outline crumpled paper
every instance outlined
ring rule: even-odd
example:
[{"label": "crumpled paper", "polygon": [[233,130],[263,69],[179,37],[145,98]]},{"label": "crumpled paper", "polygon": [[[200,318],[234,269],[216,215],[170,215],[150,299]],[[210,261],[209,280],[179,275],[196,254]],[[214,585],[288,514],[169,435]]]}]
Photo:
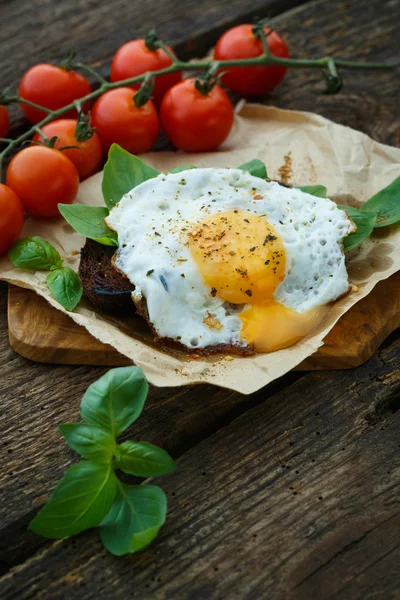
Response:
[{"label": "crumpled paper", "polygon": [[[232,132],[218,152],[187,155],[170,152],[150,153],[141,157],[160,171],[167,171],[181,164],[194,164],[200,167],[235,167],[253,158],[259,158],[266,163],[269,177],[297,185],[323,183],[328,189],[328,195],[342,204],[359,205],[396,178],[400,171],[400,150],[378,143],[361,133],[311,113],[291,111],[253,104],[242,104],[237,112]],[[359,289],[331,305],[323,321],[315,331],[292,347],[269,354],[263,354],[252,357],[212,357],[195,359],[179,353],[169,354],[147,343],[152,340],[138,318],[130,319],[129,324],[97,314],[85,300],[69,316],[102,342],[112,345],[142,368],[150,382],[159,386],[172,386],[203,382],[215,384],[247,394],[254,392],[295,367],[322,345],[323,339],[340,317],[354,304],[369,293],[378,282],[388,277],[399,269],[400,253],[400,226],[391,226],[377,231],[375,235],[347,256],[349,278]],[[54,245],[65,259],[65,264],[77,270],[79,262],[79,251],[85,241],[62,219],[42,220],[30,218],[25,223],[23,235],[40,235]],[[45,283],[46,273],[25,271],[13,267],[4,257],[0,262],[0,278],[17,285],[35,290],[53,306],[67,313],[50,295]],[[76,201],[84,204],[102,205],[101,184],[102,173],[98,173],[82,184]]]}]

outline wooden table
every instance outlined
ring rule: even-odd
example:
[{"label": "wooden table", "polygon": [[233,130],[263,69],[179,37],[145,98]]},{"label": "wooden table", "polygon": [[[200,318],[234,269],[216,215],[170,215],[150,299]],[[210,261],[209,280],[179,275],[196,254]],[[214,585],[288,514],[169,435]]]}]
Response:
[{"label": "wooden table", "polygon": [[[169,517],[156,542],[140,554],[117,559],[103,549],[95,530],[55,543],[26,531],[27,525],[76,456],[63,442],[57,428],[59,422],[77,421],[79,402],[86,387],[105,372],[104,368],[54,366],[32,363],[15,354],[7,344],[6,285],[1,284],[0,359],[2,367],[1,480],[1,598],[85,598],[292,599],[399,599],[400,563],[400,341],[394,333],[368,363],[351,371],[292,373],[249,397],[209,386],[151,390],[144,414],[127,434],[165,446],[178,461],[178,471],[159,480],[169,499]],[[86,1],[22,0],[2,3],[0,58],[2,87],[19,77],[28,66],[41,61],[58,60],[73,46],[81,58],[106,71],[112,53],[124,42],[156,24],[160,35],[171,42],[182,57],[203,55],[226,27],[259,16],[273,15],[272,24],[285,36],[294,56],[321,56],[327,53],[369,60],[392,59],[398,56],[400,9],[399,0],[326,0],[303,3],[299,0],[209,0]],[[313,111],[363,131],[379,141],[395,145],[399,123],[398,75],[383,73],[345,73],[345,89],[336,97],[320,95],[321,77],[317,72],[292,71],[267,101],[279,106]],[[15,117],[16,128],[25,125]]]}]

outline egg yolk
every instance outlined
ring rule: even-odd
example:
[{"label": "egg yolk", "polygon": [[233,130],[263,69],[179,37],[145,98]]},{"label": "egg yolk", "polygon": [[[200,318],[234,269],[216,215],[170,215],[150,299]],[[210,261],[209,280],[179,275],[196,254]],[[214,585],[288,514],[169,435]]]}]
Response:
[{"label": "egg yolk", "polygon": [[292,310],[274,300],[273,295],[280,282],[284,280],[286,271],[286,260],[284,246],[277,233],[264,216],[251,214],[238,210],[232,210],[208,216],[192,229],[188,237],[188,245],[205,283],[211,290],[211,295],[216,296],[229,303],[250,305],[238,315],[242,321],[241,337],[256,348],[257,352],[270,352],[290,346],[310,333],[321,321],[326,311],[326,307],[320,307],[301,313]]},{"label": "egg yolk", "polygon": [[208,217],[198,224],[190,233],[188,242],[190,250],[206,284],[211,288],[213,294],[226,301],[235,304],[256,304],[273,297],[274,290],[285,277],[285,253],[282,243],[274,229],[264,217],[236,210],[217,214]]},{"label": "egg yolk", "polygon": [[298,341],[309,334],[319,325],[327,311],[327,306],[320,306],[301,313],[292,310],[275,301],[271,301],[263,304],[251,306],[243,311],[239,316],[243,323],[241,335],[249,344],[253,344],[256,348],[257,352],[271,352],[292,346]]}]

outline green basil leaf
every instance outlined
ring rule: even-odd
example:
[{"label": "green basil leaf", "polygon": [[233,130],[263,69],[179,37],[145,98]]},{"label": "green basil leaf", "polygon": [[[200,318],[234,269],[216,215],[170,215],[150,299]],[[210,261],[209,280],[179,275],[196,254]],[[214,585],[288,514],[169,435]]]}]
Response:
[{"label": "green basil leaf", "polygon": [[102,186],[102,190],[104,201],[109,211],[121,200],[122,196],[143,182],[159,175],[158,171],[135,156],[123,149],[118,144],[113,144],[110,149],[103,173]]},{"label": "green basil leaf", "polygon": [[117,467],[126,473],[140,477],[158,476],[175,470],[176,466],[173,460],[166,451],[150,443],[144,442],[125,441],[117,447]]},{"label": "green basil leaf", "polygon": [[297,189],[317,197],[326,198],[327,196],[327,189],[325,186],[321,185],[312,185],[308,186],[301,186],[297,187]]},{"label": "green basil leaf", "polygon": [[70,447],[84,458],[96,462],[103,463],[107,463],[111,461],[116,445],[115,440],[110,433],[98,427],[84,423],[68,423],[66,424],[61,424],[59,428],[67,443]]},{"label": "green basil leaf", "polygon": [[119,556],[125,554],[139,551],[148,545],[157,535],[159,530],[165,521],[167,510],[167,503],[165,493],[157,486],[128,486],[118,481],[118,494],[111,509],[100,526],[100,537],[105,547],[113,554]]},{"label": "green basil leaf", "polygon": [[400,220],[400,176],[386,187],[377,193],[361,206],[359,210],[362,212],[375,212],[377,215],[375,227],[383,227],[395,223]]},{"label": "green basil leaf", "polygon": [[144,406],[148,390],[148,384],[142,370],[134,365],[110,370],[88,388],[83,397],[80,408],[80,415],[86,423],[102,428],[116,437],[138,418]]},{"label": "green basil leaf", "polygon": [[376,220],[376,212],[362,212],[358,209],[353,207],[338,205],[338,208],[345,211],[353,222],[356,224],[357,228],[356,230],[344,238],[343,242],[344,250],[348,251],[354,248],[367,238],[368,238],[375,226]]},{"label": "green basil leaf", "polygon": [[193,165],[182,165],[184,166],[179,166],[171,170],[169,173],[179,173],[183,171],[194,169],[198,168],[197,167]]},{"label": "green basil leaf", "polygon": [[72,311],[78,304],[82,296],[83,291],[80,279],[77,273],[73,269],[66,267],[61,267],[53,271],[47,276],[46,281],[52,296],[65,308],[69,311]]},{"label": "green basil leaf", "polygon": [[267,170],[265,165],[262,161],[257,159],[252,160],[247,162],[239,166],[238,168],[244,171],[248,171],[252,175],[263,179],[267,179]]},{"label": "green basil leaf", "polygon": [[11,248],[8,255],[11,262],[17,267],[25,269],[47,270],[54,266],[61,267],[63,262],[57,250],[52,245],[42,238],[38,236],[20,238]]},{"label": "green basil leaf", "polygon": [[59,539],[76,534],[86,529],[99,525],[110,510],[116,494],[117,479],[110,464],[100,464],[88,461],[83,461],[69,468],[57,486],[48,502],[30,523],[29,528],[44,537]]},{"label": "green basil leaf", "polygon": [[98,207],[75,204],[59,204],[58,207],[61,214],[71,227],[81,235],[94,240],[104,245],[113,246],[118,246],[118,237],[116,232],[110,230],[107,226],[104,220],[109,214],[108,208],[102,207]]}]

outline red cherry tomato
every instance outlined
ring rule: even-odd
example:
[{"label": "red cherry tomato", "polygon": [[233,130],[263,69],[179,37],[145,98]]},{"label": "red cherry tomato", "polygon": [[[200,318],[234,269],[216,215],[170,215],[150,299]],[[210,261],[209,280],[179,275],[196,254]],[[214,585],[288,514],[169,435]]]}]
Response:
[{"label": "red cherry tomato", "polygon": [[22,204],[20,200],[13,190],[3,184],[0,184],[0,255],[4,254],[14,243],[20,236],[24,221],[24,212]]},{"label": "red cherry tomato", "polygon": [[10,124],[9,115],[8,111],[6,107],[2,105],[0,105],[0,138],[6,138],[8,134]]},{"label": "red cherry tomato", "polygon": [[[75,166],[81,180],[85,179],[99,170],[102,160],[102,149],[100,139],[95,131],[92,137],[85,141],[77,141],[75,134],[77,123],[77,119],[60,119],[49,123],[41,128],[44,134],[50,139],[56,136],[59,138],[55,144],[54,148],[61,148],[67,146],[77,146],[77,148],[69,148],[62,151],[71,161]],[[33,136],[33,141],[42,142],[43,138],[38,132]]]},{"label": "red cherry tomato", "polygon": [[[90,84],[84,76],[72,70],[68,71],[56,66],[48,64],[38,64],[27,71],[22,78],[19,87],[19,96],[25,99],[50,109],[55,110],[67,105],[91,92]],[[34,124],[46,117],[46,113],[22,103],[21,107],[27,119]],[[64,117],[76,117],[77,111],[73,110],[65,113]]]},{"label": "red cherry tomato", "polygon": [[[252,67],[233,67],[225,70],[229,71],[222,78],[222,83],[232,91],[245,97],[261,96],[273,90],[284,77],[287,71],[286,67],[270,66],[256,66]],[[215,60],[228,60],[257,57],[263,53],[262,42],[253,34],[253,25],[243,24],[229,30],[221,36],[215,47],[214,56]],[[268,45],[271,55],[286,59],[289,55],[288,48],[285,42],[274,30],[267,37]],[[264,30],[267,35],[271,29],[266,27]]]},{"label": "red cherry tomato", "polygon": [[[112,61],[110,77],[113,82],[119,81],[140,75],[148,71],[156,71],[168,67],[172,64],[171,58],[165,53],[163,49],[149,50],[146,45],[144,39],[138,39],[129,42],[120,47],[114,56]],[[182,74],[178,72],[162,76],[156,78],[153,94],[154,102],[158,108],[167,90],[177,83],[182,79]],[[140,85],[131,87],[138,89]],[[168,47],[171,52],[173,52],[171,48]]]},{"label": "red cherry tomato", "polygon": [[161,125],[167,136],[176,147],[187,152],[202,152],[214,150],[225,140],[231,129],[234,119],[234,113],[232,105],[226,93],[219,85],[215,85],[207,95],[203,95],[195,86],[195,78],[189,78],[176,85],[167,92],[162,102],[160,112]]},{"label": "red cherry tomato", "polygon": [[77,171],[72,162],[59,150],[43,146],[32,146],[24,149],[14,156],[9,165],[6,174],[6,183],[20,198],[27,212],[36,217],[53,217],[59,215],[57,203],[72,203],[76,196],[79,185],[79,179]]},{"label": "red cherry tomato", "polygon": [[149,151],[158,136],[159,130],[159,120],[157,112],[152,101],[148,101],[140,107],[136,107],[133,99],[135,94],[130,88],[123,87],[106,92],[96,101],[91,111],[92,125],[97,131],[100,137],[104,151],[107,152],[112,143],[116,143],[132,154],[139,154]]}]

